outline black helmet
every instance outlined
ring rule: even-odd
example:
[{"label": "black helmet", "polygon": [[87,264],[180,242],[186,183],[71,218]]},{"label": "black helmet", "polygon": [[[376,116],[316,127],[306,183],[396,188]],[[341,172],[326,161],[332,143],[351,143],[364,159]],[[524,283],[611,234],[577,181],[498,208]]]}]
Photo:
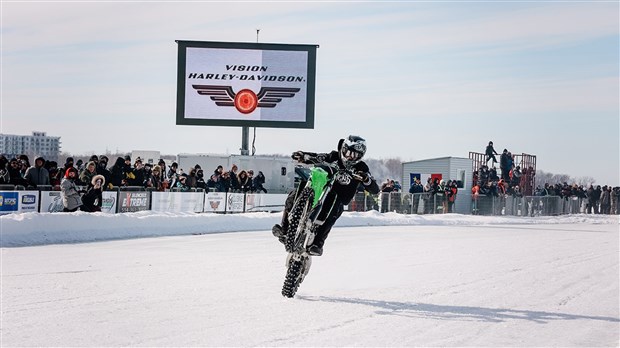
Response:
[{"label": "black helmet", "polygon": [[354,135],[349,135],[346,139],[342,139],[341,142],[339,153],[341,161],[347,166],[352,166],[359,162],[363,157],[366,151],[366,143],[365,139]]}]

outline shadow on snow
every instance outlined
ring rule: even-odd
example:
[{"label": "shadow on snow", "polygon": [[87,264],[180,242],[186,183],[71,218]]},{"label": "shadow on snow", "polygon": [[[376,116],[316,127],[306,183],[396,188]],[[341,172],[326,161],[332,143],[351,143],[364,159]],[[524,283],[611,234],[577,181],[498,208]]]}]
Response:
[{"label": "shadow on snow", "polygon": [[491,322],[503,322],[509,320],[525,320],[540,323],[546,323],[550,321],[563,320],[593,320],[615,322],[620,322],[620,318],[597,316],[577,315],[573,314],[498,308],[471,307],[465,306],[451,306],[409,302],[388,301],[354,298],[348,298],[317,296],[303,296],[299,295],[295,298],[306,301],[312,301],[336,303],[346,303],[367,306],[377,308],[376,314],[383,315],[395,315],[407,317],[420,317],[442,319],[473,320]]}]

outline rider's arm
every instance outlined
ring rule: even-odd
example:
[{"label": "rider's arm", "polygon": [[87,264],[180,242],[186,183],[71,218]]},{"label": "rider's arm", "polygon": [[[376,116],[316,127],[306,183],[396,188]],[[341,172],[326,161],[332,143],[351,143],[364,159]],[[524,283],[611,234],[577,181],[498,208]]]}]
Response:
[{"label": "rider's arm", "polygon": [[293,153],[293,159],[296,159],[298,162],[308,164],[314,164],[326,162],[334,162],[338,160],[338,154],[335,150],[329,153],[319,153],[297,151],[297,152]]},{"label": "rider's arm", "polygon": [[372,194],[376,194],[380,192],[378,185],[375,180],[369,172],[368,175],[370,180],[368,180],[365,182],[363,182],[364,188],[367,191]]},{"label": "rider's arm", "polygon": [[368,167],[364,162],[361,162],[356,165],[355,174],[360,177],[360,178],[365,190],[372,194],[377,194],[380,190],[378,185],[376,181],[371,174]]}]

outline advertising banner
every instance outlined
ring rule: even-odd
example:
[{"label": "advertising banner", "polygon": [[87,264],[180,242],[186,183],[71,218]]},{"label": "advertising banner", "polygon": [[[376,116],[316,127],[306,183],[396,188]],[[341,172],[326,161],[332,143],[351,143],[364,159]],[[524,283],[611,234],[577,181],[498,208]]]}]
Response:
[{"label": "advertising banner", "polygon": [[[40,212],[63,212],[63,206],[62,199],[60,191],[40,191]],[[101,210],[105,213],[116,213],[117,207],[117,191],[102,191],[102,198],[103,200]]]},{"label": "advertising banner", "polygon": [[150,197],[149,192],[144,192],[127,191],[119,193],[119,200],[118,213],[132,212],[143,211],[149,209]]},{"label": "advertising banner", "polygon": [[206,195],[204,207],[204,212],[226,212],[226,193],[222,192],[211,192]]},{"label": "advertising banner", "polygon": [[243,212],[244,210],[244,194],[242,193],[228,193],[226,199],[226,212],[231,212],[236,213]]},{"label": "advertising banner", "polygon": [[287,197],[287,194],[247,194],[245,204],[245,212],[266,211],[272,212],[279,211],[283,211],[285,202]]},{"label": "advertising banner", "polygon": [[41,195],[40,197],[41,201],[40,208],[40,212],[62,212],[64,207],[62,202],[61,191],[41,191]]},{"label": "advertising banner", "polygon": [[38,212],[39,208],[39,191],[19,191],[19,207],[18,212]]},{"label": "advertising banner", "polygon": [[6,214],[16,212],[18,211],[18,207],[19,195],[17,191],[0,191],[0,214]]},{"label": "advertising banner", "polygon": [[102,212],[107,213],[116,213],[117,211],[117,192],[115,191],[103,191],[102,194],[102,198],[103,200],[101,210],[102,208]]},{"label": "advertising banner", "polygon": [[317,45],[305,45],[223,42],[178,41],[177,110],[177,125],[203,125],[308,128],[314,128],[314,106]]},{"label": "advertising banner", "polygon": [[202,212],[204,208],[204,202],[205,192],[153,192],[152,197],[151,210],[155,211],[174,212]]}]

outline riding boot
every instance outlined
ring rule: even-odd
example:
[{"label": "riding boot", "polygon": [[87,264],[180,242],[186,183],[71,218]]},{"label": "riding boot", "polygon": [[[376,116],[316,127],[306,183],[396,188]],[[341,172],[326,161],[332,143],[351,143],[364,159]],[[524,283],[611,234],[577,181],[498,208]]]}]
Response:
[{"label": "riding boot", "polygon": [[285,243],[289,225],[288,218],[289,211],[291,210],[294,202],[295,196],[295,191],[292,191],[287,198],[285,202],[285,205],[282,217],[281,224],[277,224],[273,226],[272,230],[272,234],[277,237],[280,242],[284,244]]}]

